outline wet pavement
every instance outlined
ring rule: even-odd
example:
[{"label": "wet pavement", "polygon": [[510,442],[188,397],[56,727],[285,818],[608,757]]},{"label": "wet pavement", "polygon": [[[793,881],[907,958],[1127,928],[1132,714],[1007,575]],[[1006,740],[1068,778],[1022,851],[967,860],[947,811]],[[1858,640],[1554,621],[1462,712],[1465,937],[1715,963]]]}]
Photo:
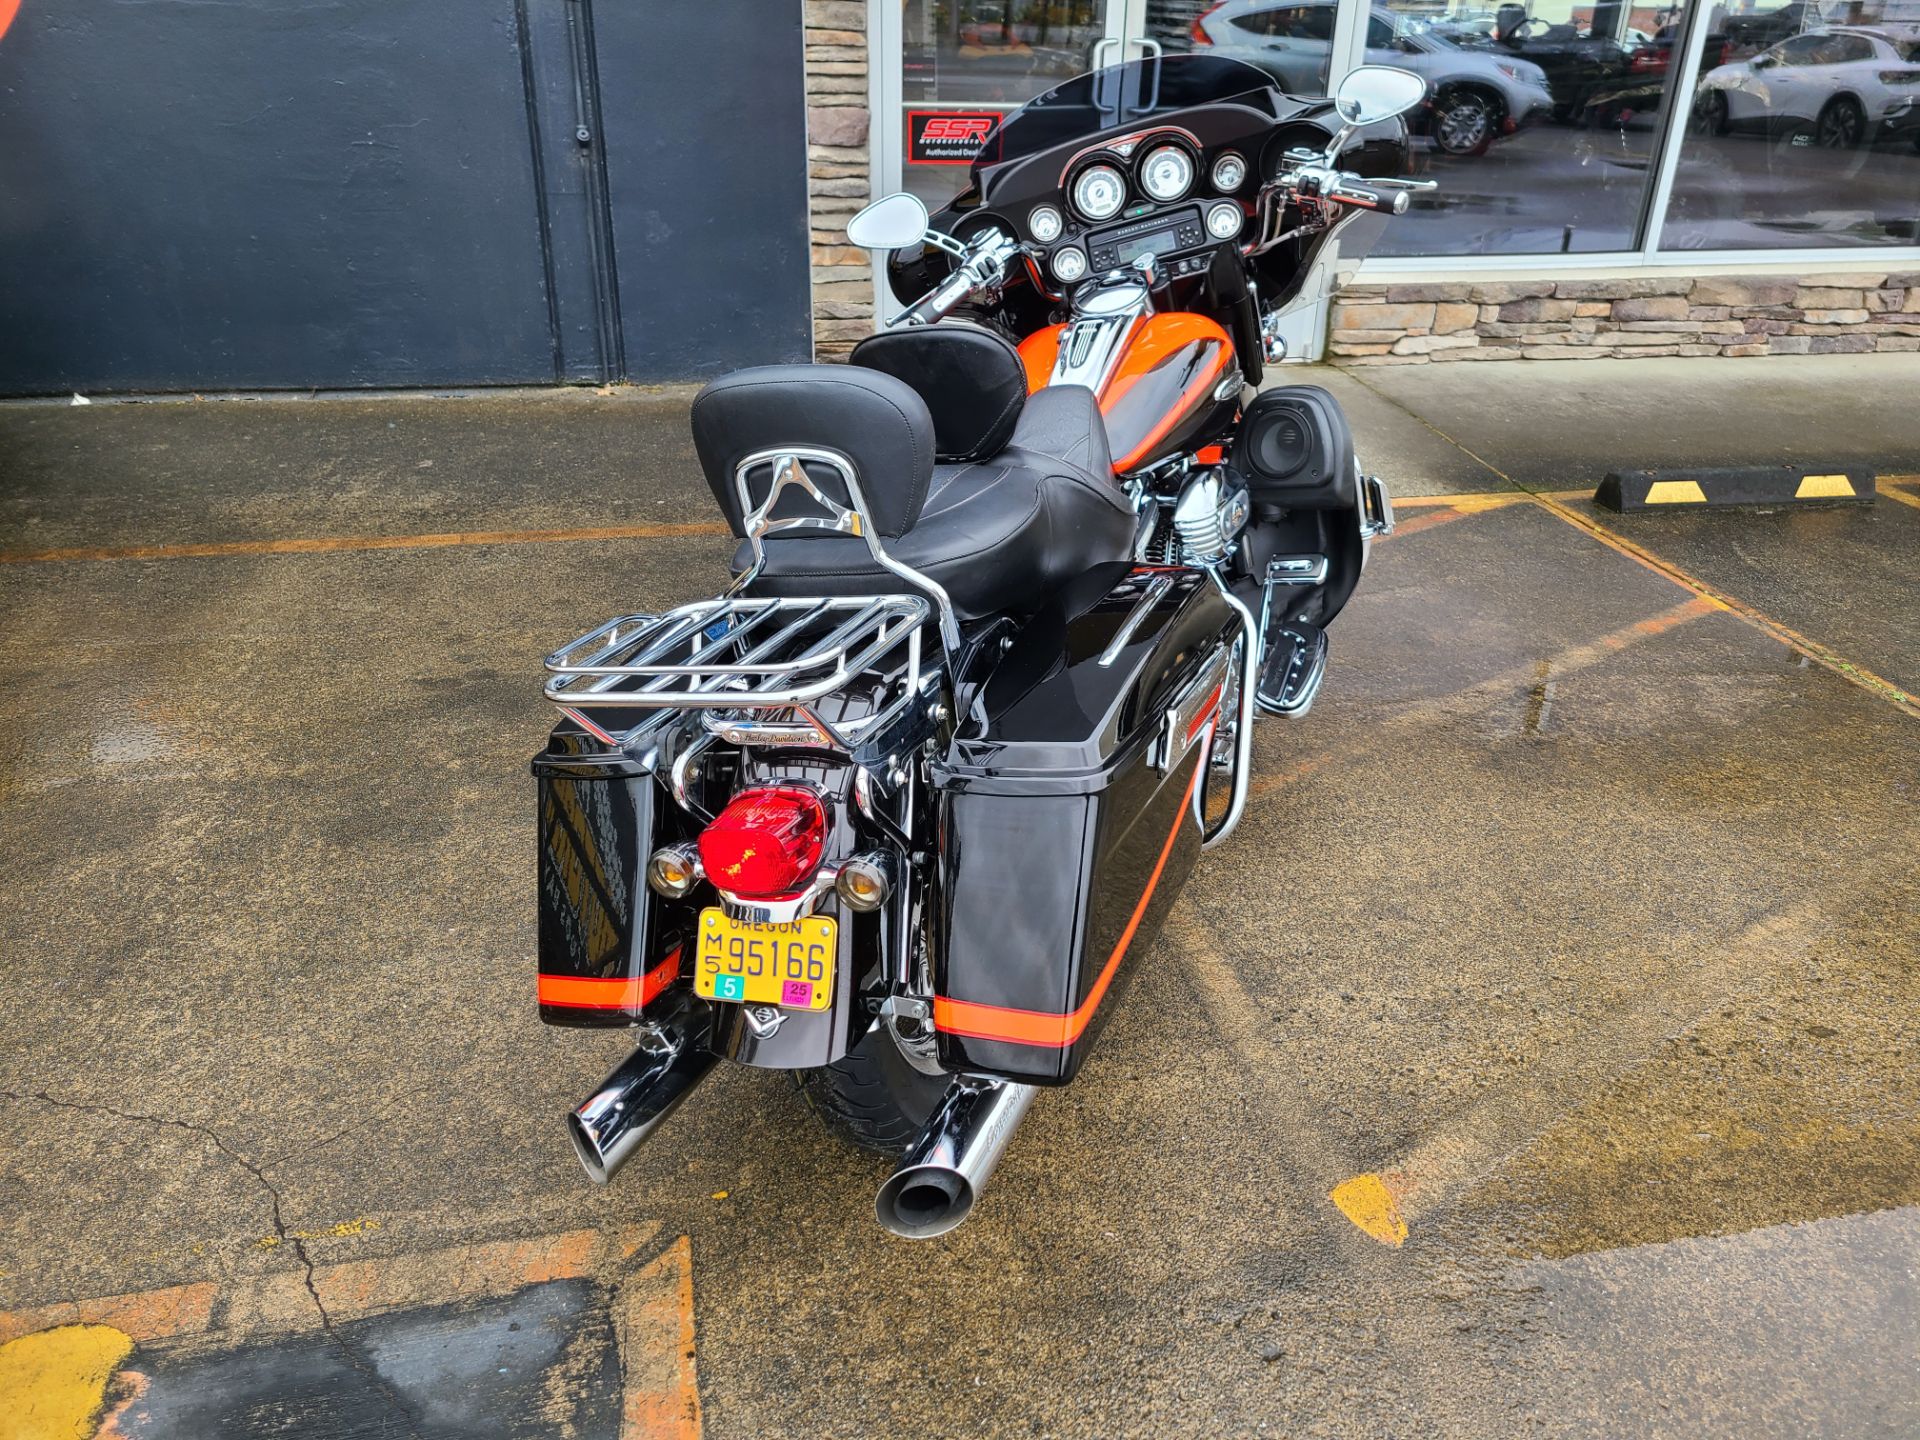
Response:
[{"label": "wet pavement", "polygon": [[[1257,732],[1260,791],[1238,836],[1203,861],[1077,1085],[1039,1100],[973,1220],[945,1240],[914,1245],[877,1232],[870,1203],[885,1168],[819,1133],[783,1076],[722,1070],[610,1188],[584,1184],[558,1118],[624,1051],[620,1036],[543,1030],[532,1014],[531,754],[546,732],[536,657],[606,615],[711,593],[722,557],[673,394],[0,408],[0,819],[12,843],[0,908],[8,981],[0,1063],[0,1387],[54,1355],[97,1382],[118,1434],[246,1434],[267,1415],[323,1414],[350,1435],[463,1434],[453,1391],[499,1395],[497,1433],[608,1435],[1908,1435],[1920,1430],[1920,844],[1920,718],[1911,703],[1919,483],[1862,512],[1609,517],[1559,493],[1587,484],[1506,430],[1445,442],[1439,400],[1398,371],[1354,399],[1356,427],[1406,505],[1334,638],[1333,670],[1311,715]],[[319,1409],[251,1393],[263,1355]],[[1601,362],[1616,387],[1641,363]]]}]

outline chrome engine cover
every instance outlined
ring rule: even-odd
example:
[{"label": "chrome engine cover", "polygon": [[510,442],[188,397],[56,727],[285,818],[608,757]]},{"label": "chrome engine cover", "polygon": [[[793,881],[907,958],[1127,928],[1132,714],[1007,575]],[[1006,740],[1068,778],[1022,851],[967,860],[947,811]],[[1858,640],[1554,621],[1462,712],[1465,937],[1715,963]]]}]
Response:
[{"label": "chrome engine cover", "polygon": [[1223,467],[1216,466],[1198,473],[1185,485],[1173,509],[1173,526],[1182,547],[1183,562],[1211,567],[1225,561],[1252,514],[1247,488]]}]

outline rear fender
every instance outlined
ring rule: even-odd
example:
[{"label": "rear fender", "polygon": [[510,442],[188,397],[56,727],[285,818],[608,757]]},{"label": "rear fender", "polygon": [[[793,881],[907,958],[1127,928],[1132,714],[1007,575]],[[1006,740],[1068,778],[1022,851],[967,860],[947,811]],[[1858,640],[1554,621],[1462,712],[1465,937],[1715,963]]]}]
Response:
[{"label": "rear fender", "polygon": [[[743,1005],[716,1003],[715,1049],[736,1062],[761,1068],[802,1069],[824,1066],[840,1058],[870,1030],[880,1000],[906,948],[910,920],[908,858],[859,814],[853,793],[855,766],[805,751],[744,751],[738,788],[785,783],[803,783],[821,792],[830,822],[826,850],[829,861],[879,849],[889,856],[897,878],[890,900],[877,911],[861,915],[844,906],[830,890],[814,912],[837,921],[837,947],[833,999],[828,1009],[817,1012],[782,1010],[772,1031],[757,1034]],[[719,903],[705,884],[698,891],[710,906]],[[694,973],[695,955],[689,951],[688,975]]]}]

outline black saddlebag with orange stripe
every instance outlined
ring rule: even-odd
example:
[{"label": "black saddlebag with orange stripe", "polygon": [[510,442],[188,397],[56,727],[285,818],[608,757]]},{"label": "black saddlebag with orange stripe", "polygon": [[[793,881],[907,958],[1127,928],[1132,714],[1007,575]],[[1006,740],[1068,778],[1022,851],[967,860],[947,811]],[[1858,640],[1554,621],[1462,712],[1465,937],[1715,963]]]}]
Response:
[{"label": "black saddlebag with orange stripe", "polygon": [[538,789],[538,995],[540,1019],[550,1024],[577,1027],[615,1027],[639,1024],[646,1005],[693,966],[681,959],[681,941],[692,936],[693,906],[663,900],[646,886],[643,867],[659,840],[654,832],[663,792],[653,773],[626,755],[607,752],[568,722],[558,726],[532,766]]},{"label": "black saddlebag with orange stripe", "polygon": [[940,1061],[949,1068],[1045,1084],[1070,1081],[1112,1009],[1133,959],[1145,953],[1200,852],[1200,834],[1194,811],[1240,620],[1207,577],[1194,569],[1103,566],[1067,587],[1019,633],[957,728],[957,736],[936,772],[940,887],[934,935],[934,1014]]}]

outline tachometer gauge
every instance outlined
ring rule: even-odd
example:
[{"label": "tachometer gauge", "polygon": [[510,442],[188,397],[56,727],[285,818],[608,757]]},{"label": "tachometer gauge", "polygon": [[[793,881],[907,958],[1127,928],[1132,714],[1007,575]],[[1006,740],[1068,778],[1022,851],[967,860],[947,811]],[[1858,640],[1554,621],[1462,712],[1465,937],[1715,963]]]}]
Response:
[{"label": "tachometer gauge", "polygon": [[1246,179],[1247,169],[1244,159],[1237,154],[1230,153],[1220,157],[1213,166],[1211,177],[1214,188],[1223,193],[1236,191]]},{"label": "tachometer gauge", "polygon": [[1185,151],[1176,146],[1166,145],[1151,150],[1142,161],[1139,174],[1142,186],[1150,197],[1162,203],[1172,202],[1182,197],[1191,186],[1194,175],[1193,161]]},{"label": "tachometer gauge", "polygon": [[1035,208],[1028,213],[1028,228],[1033,239],[1042,244],[1050,244],[1059,237],[1063,227],[1063,220],[1059,211],[1051,206],[1043,205]]},{"label": "tachometer gauge", "polygon": [[1073,185],[1072,198],[1075,208],[1089,220],[1103,221],[1117,214],[1125,201],[1127,184],[1120,172],[1110,165],[1099,164],[1090,167],[1081,173]]}]

